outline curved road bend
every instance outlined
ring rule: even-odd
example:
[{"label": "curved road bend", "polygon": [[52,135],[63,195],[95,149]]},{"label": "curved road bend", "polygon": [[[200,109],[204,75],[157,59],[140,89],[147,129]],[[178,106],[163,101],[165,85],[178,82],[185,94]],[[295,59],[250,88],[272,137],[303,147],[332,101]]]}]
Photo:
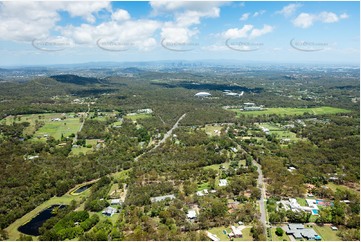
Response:
[{"label": "curved road bend", "polygon": [[[172,134],[175,129],[178,128],[179,123],[186,115],[186,113],[184,113],[177,121],[170,130],[166,133],[161,141],[151,149],[147,152],[146,153],[151,152],[152,151],[156,149],[168,139]],[[137,161],[140,157],[144,155],[145,153],[142,154],[140,155],[133,159],[135,160],[133,161]]]}]

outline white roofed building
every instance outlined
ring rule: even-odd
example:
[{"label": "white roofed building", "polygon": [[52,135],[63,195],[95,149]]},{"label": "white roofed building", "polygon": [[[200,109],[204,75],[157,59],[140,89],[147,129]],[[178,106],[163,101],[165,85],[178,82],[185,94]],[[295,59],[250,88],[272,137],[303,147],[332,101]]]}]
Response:
[{"label": "white roofed building", "polygon": [[194,95],[197,97],[207,97],[211,96],[211,94],[207,92],[199,92]]}]

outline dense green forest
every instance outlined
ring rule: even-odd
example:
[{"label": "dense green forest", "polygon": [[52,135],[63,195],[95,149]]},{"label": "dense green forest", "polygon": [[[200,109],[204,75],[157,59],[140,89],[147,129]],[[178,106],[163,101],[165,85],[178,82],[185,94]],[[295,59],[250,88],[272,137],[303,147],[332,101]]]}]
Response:
[{"label": "dense green forest", "polygon": [[[45,222],[40,230],[40,240],[207,240],[205,231],[243,221],[249,228],[249,235],[255,240],[266,240],[257,201],[261,198],[261,191],[257,183],[258,172],[255,163],[261,165],[266,189],[268,221],[272,223],[287,222],[311,222],[310,213],[295,213],[277,209],[277,202],[288,197],[304,197],[308,192],[335,205],[321,210],[316,222],[320,224],[331,223],[340,227],[338,238],[348,240],[359,240],[359,209],[360,149],[359,80],[350,77],[340,80],[336,75],[316,76],[311,71],[308,77],[297,79],[286,76],[281,72],[258,72],[250,78],[236,72],[173,73],[167,72],[138,71],[132,77],[114,76],[102,78],[59,75],[33,79],[25,82],[0,82],[0,230],[0,239],[8,239],[8,226],[49,199],[69,195],[69,191],[81,183],[98,179],[90,189],[86,198],[71,202],[67,208]],[[253,102],[266,108],[277,107],[307,108],[316,107],[336,107],[347,111],[320,115],[311,112],[297,115],[262,114],[258,115],[236,114],[225,106],[240,108],[247,102]],[[124,194],[124,200],[114,218],[107,218],[101,213],[110,203],[110,192],[115,186]],[[65,131],[70,130],[70,123],[65,125],[64,117],[72,117],[77,131],[57,139],[41,131],[45,130],[49,133],[61,124]],[[61,121],[40,119],[41,114],[63,114]],[[183,114],[187,114],[162,144],[158,144]],[[174,198],[153,203],[151,198],[173,194]],[[198,91],[207,91],[213,95],[208,98],[194,97]],[[224,90],[245,93],[237,97],[225,95]],[[187,219],[189,210],[197,210],[197,219]],[[219,185],[221,179],[228,181],[226,186]],[[22,234],[18,239],[32,239]],[[196,195],[205,190],[207,195]],[[265,132],[263,126],[271,127]],[[144,109],[153,110],[144,114]]]}]

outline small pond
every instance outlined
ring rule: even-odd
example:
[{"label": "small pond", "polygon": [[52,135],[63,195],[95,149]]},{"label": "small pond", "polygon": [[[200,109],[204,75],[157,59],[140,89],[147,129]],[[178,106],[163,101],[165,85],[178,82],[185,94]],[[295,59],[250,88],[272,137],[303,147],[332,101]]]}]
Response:
[{"label": "small pond", "polygon": [[88,184],[80,187],[72,193],[77,194],[78,194],[86,190],[92,186],[94,184],[92,183],[93,184]]},{"label": "small pond", "polygon": [[19,231],[22,233],[34,236],[39,236],[40,234],[38,230],[43,224],[44,222],[50,218],[55,216],[56,215],[52,213],[53,209],[57,207],[62,208],[66,207],[66,205],[52,205],[52,206],[42,211],[35,217],[25,224],[19,227],[18,230]]}]

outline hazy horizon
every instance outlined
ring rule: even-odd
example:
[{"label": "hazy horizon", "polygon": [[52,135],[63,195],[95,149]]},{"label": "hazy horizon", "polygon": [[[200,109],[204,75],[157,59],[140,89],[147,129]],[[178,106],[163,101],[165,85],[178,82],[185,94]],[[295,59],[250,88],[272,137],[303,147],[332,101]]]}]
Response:
[{"label": "hazy horizon", "polygon": [[131,62],[180,61],[227,60],[246,62],[336,64],[359,65],[360,55],[360,21],[360,3],[356,1],[296,2],[279,1],[249,2],[186,2],[181,1],[119,2],[50,2],[5,2],[0,3],[0,54],[7,57],[1,59],[0,66],[36,66],[86,63],[91,62]]}]

